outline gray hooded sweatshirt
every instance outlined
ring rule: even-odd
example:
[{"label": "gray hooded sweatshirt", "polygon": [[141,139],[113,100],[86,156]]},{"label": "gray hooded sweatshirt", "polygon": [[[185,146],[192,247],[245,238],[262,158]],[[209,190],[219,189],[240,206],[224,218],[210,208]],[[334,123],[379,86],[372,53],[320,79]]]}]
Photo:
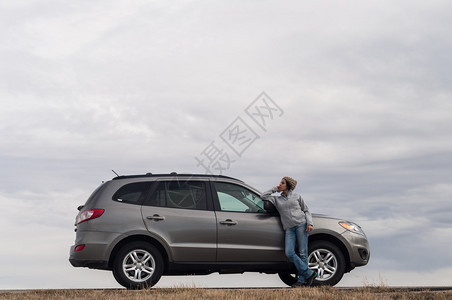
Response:
[{"label": "gray hooded sweatshirt", "polygon": [[312,217],[308,207],[305,203],[301,195],[294,193],[291,191],[288,192],[287,198],[282,195],[272,196],[272,194],[277,192],[276,187],[264,193],[261,198],[272,203],[279,212],[284,231],[288,229],[301,224],[306,223],[313,226]]}]

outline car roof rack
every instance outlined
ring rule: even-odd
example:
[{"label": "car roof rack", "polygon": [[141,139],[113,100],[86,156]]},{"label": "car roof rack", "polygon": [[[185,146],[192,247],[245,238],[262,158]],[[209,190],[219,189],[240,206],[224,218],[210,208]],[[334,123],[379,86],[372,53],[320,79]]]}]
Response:
[{"label": "car roof rack", "polygon": [[209,177],[218,178],[231,179],[243,182],[243,181],[229,176],[221,175],[198,174],[193,173],[179,174],[175,172],[172,172],[168,174],[158,174],[148,173],[144,174],[128,175],[121,175],[113,178],[112,180],[126,179],[131,178],[140,178],[151,177],[149,178],[156,177],[168,177],[181,176],[185,177],[189,176],[196,177],[205,177],[203,178]]}]

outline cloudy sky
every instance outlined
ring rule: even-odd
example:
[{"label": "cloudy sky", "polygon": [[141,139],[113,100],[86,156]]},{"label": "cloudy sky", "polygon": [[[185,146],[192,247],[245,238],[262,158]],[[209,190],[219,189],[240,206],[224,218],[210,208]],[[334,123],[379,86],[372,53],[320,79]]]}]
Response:
[{"label": "cloudy sky", "polygon": [[[75,240],[74,221],[78,208],[101,182],[113,178],[112,168],[120,174],[205,172],[197,161],[213,145],[231,160],[221,173],[239,178],[263,191],[277,184],[282,176],[288,175],[300,180],[296,191],[302,194],[312,211],[353,220],[360,224],[368,235],[372,255],[370,263],[345,275],[339,286],[384,285],[450,285],[452,270],[452,50],[451,3],[447,1],[169,1],[18,1],[0,2],[0,204],[1,248],[0,289],[39,288],[119,287],[110,272],[75,268],[68,263],[69,248]],[[157,286],[163,287],[186,284],[201,286],[282,286],[276,276],[251,275],[214,276],[163,278]],[[254,135],[246,147],[235,153],[224,135],[235,123],[245,124]],[[262,91],[272,100],[265,126],[260,127],[247,112],[260,103]]]}]

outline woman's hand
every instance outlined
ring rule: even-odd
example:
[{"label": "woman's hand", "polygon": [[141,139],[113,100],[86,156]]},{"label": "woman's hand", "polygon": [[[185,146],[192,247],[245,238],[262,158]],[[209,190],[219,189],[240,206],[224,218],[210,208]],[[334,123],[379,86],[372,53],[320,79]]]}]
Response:
[{"label": "woman's hand", "polygon": [[313,226],[311,225],[307,225],[307,229],[306,230],[307,232],[311,232],[313,230]]}]

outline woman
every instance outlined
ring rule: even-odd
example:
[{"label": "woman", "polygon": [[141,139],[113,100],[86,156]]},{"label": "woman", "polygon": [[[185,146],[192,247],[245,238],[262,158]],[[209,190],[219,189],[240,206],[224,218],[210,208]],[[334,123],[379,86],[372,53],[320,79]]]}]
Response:
[{"label": "woman", "polygon": [[[298,272],[298,281],[292,287],[311,286],[317,276],[317,272],[313,271],[308,268],[308,233],[313,230],[313,223],[311,214],[309,209],[300,195],[293,192],[297,183],[293,178],[286,176],[281,180],[280,185],[262,194],[262,199],[270,202],[275,206],[279,213],[285,234],[285,254],[295,266]],[[280,196],[270,196],[276,192],[281,192]],[[296,245],[298,246],[299,256],[295,252]]]}]

